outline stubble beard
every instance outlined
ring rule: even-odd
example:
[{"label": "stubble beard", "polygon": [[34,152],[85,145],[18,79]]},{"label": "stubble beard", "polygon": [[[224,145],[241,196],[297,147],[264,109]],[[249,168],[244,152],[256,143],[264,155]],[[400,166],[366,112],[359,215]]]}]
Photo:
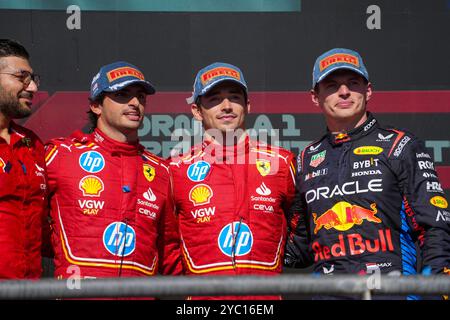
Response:
[{"label": "stubble beard", "polygon": [[22,105],[17,97],[12,95],[11,93],[4,91],[0,86],[0,112],[5,116],[11,119],[20,119],[28,117],[31,113],[31,109]]}]

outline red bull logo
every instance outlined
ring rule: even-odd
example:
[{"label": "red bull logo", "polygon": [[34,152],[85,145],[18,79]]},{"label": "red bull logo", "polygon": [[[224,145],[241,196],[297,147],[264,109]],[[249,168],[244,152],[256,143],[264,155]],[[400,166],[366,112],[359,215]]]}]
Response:
[{"label": "red bull logo", "polygon": [[1,157],[0,159],[0,170],[1,172],[5,172],[5,163]]},{"label": "red bull logo", "polygon": [[356,224],[361,225],[365,219],[370,222],[381,223],[381,219],[375,216],[377,211],[375,202],[370,205],[371,209],[367,209],[357,205],[352,205],[347,202],[341,201],[336,204],[319,217],[318,218],[316,213],[312,213],[313,221],[315,225],[314,234],[317,234],[319,230],[323,227],[327,230],[333,228],[340,231],[344,231],[352,228]]},{"label": "red bull logo", "polygon": [[330,258],[344,257],[348,255],[359,255],[366,252],[373,253],[390,251],[394,251],[394,247],[390,229],[380,229],[376,238],[374,239],[365,239],[359,234],[339,234],[338,241],[330,246],[321,245],[318,241],[315,242],[311,245],[315,255],[315,261],[332,259]]}]

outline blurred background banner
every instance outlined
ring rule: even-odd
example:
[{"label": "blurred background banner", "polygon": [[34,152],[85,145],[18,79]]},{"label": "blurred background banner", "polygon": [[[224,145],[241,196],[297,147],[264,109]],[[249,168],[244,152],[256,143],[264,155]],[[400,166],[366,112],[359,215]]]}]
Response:
[{"label": "blurred background banner", "polygon": [[33,69],[43,77],[40,92],[35,97],[35,113],[21,123],[37,131],[44,141],[56,136],[67,135],[77,128],[87,129],[88,92],[91,80],[101,66],[119,60],[126,60],[138,66],[156,87],[157,93],[149,98],[145,119],[139,132],[142,143],[152,151],[164,157],[174,148],[179,148],[180,136],[199,133],[200,125],[192,120],[185,100],[190,94],[195,74],[202,67],[216,61],[228,62],[241,67],[249,84],[252,113],[247,120],[247,127],[262,130],[278,130],[279,143],[297,154],[306,144],[324,134],[325,124],[319,111],[312,105],[309,95],[313,62],[318,55],[333,47],[347,47],[358,51],[365,61],[374,90],[373,98],[368,105],[382,123],[408,129],[424,140],[436,163],[443,187],[449,197],[450,183],[450,42],[450,0],[380,0],[305,0],[301,1],[275,0],[208,1],[204,0],[136,1],[0,1],[0,37],[17,39],[30,51]]},{"label": "blurred background banner", "polygon": [[90,11],[115,11],[182,12],[295,12],[299,12],[301,8],[301,0],[129,0],[125,1],[117,0],[102,0],[98,1],[84,0],[0,0],[0,9],[19,9],[42,10],[63,10],[72,5],[79,6],[81,10]]}]

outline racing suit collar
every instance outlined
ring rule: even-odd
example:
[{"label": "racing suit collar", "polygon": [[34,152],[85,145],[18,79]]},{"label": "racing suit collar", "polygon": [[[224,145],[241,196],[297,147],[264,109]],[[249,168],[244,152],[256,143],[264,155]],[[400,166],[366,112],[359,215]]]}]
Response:
[{"label": "racing suit collar", "polygon": [[127,143],[119,142],[108,137],[100,130],[97,127],[92,134],[92,139],[100,146],[108,151],[113,155],[115,154],[120,155],[135,155],[143,153],[143,146],[137,141],[134,143]]},{"label": "racing suit collar", "polygon": [[370,112],[367,112],[367,120],[361,125],[357,127],[346,133],[333,133],[328,130],[327,135],[329,141],[331,145],[338,145],[349,141],[356,140],[368,134],[375,128],[379,126],[378,122]]},{"label": "racing suit collar", "polygon": [[[19,142],[26,145],[30,148],[31,138],[32,137],[28,137],[26,131],[22,130],[20,126],[18,125],[13,121],[11,121],[10,124],[9,130],[11,135],[10,138],[10,146],[12,146]],[[5,143],[7,142],[2,139],[0,141],[5,142]]]}]

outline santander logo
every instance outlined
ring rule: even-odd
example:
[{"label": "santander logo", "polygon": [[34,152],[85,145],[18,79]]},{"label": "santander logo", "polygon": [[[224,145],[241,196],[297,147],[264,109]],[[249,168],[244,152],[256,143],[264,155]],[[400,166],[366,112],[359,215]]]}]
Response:
[{"label": "santander logo", "polygon": [[260,185],[261,186],[257,188],[256,191],[259,195],[266,196],[270,195],[271,194],[271,190],[266,186],[264,182]]},{"label": "santander logo", "polygon": [[155,195],[151,189],[150,187],[148,190],[148,191],[143,194],[143,197],[147,200],[152,202],[156,200],[156,196]]}]

